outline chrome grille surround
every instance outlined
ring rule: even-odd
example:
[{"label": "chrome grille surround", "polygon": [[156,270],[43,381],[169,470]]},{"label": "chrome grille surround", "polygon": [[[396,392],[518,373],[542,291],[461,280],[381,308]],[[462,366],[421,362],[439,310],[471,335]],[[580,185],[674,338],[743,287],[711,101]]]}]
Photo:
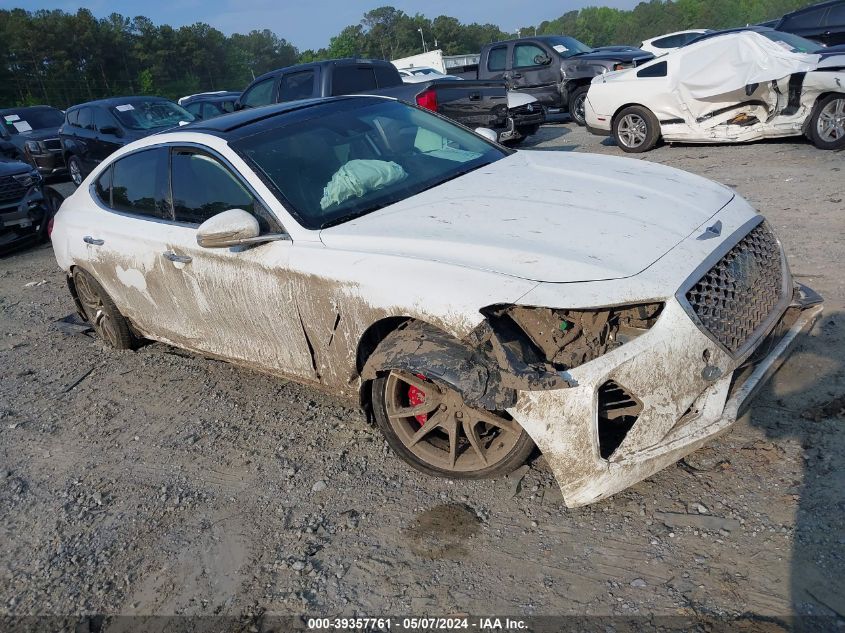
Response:
[{"label": "chrome grille surround", "polygon": [[737,239],[730,239],[715,253],[716,261],[708,259],[709,266],[697,270],[677,297],[705,333],[733,356],[740,357],[750,351],[756,341],[767,333],[786,308],[791,297],[788,291],[790,276],[784,254],[776,237],[762,217],[734,233]]}]

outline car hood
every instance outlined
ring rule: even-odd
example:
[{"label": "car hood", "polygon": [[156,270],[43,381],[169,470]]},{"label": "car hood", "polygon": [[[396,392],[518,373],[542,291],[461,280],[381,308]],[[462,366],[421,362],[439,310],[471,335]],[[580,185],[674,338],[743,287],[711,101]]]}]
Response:
[{"label": "car hood", "polygon": [[17,134],[11,137],[12,141],[21,146],[27,141],[38,141],[50,139],[57,139],[59,135],[59,128],[47,128],[43,129],[34,130]]},{"label": "car hood", "polygon": [[623,63],[630,63],[636,60],[647,59],[649,60],[654,57],[653,53],[643,50],[635,51],[613,52],[609,51],[595,51],[570,57],[562,61],[570,63],[583,60],[592,61],[613,61]]},{"label": "car hood", "polygon": [[24,162],[13,160],[5,160],[0,157],[0,177],[30,173],[33,169],[31,166]]},{"label": "car hood", "polygon": [[669,167],[632,159],[576,153],[521,151],[499,161],[383,209],[321,232],[321,239],[328,247],[437,261],[541,282],[571,282],[625,278],[642,272],[725,206],[735,196],[729,188]]}]

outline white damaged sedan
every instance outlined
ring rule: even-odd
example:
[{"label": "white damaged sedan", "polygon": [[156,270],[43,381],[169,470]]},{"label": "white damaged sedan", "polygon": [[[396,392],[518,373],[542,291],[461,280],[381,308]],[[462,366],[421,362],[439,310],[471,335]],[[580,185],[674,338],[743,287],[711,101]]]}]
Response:
[{"label": "white damaged sedan", "polygon": [[820,297],[792,280],[782,248],[764,218],[728,188],[671,168],[627,159],[583,154],[510,151],[434,114],[387,98],[341,97],[248,110],[146,138],[119,150],[96,168],[56,215],[51,239],[79,311],[109,344],[127,350],[148,338],[312,385],[363,402],[399,457],[425,473],[453,478],[479,478],[504,474],[522,464],[536,447],[543,453],[570,506],[590,503],[623,489],[679,459],[731,425],[754,392],[780,365],[793,345],[821,313]]}]

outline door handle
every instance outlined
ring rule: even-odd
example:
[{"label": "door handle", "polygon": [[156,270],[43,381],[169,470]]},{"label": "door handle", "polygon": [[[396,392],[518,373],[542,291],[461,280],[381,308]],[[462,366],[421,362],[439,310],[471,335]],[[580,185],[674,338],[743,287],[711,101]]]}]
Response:
[{"label": "door handle", "polygon": [[520,79],[524,76],[520,73],[516,73],[512,75],[512,77],[518,79]]},{"label": "door handle", "polygon": [[84,242],[91,245],[99,246],[104,244],[104,240],[100,239],[97,239],[90,236],[85,236],[83,239]]},{"label": "door handle", "polygon": [[480,101],[481,99],[481,94],[479,93],[470,93],[469,98],[470,101]]},{"label": "door handle", "polygon": [[170,251],[163,253],[165,258],[173,262],[180,263],[190,263],[193,259],[189,256],[179,255]]}]

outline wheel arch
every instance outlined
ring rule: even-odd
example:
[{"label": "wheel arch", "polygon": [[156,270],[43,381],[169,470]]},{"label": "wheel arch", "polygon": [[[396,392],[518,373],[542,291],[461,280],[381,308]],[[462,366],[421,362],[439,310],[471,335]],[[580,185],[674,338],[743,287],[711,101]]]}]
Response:
[{"label": "wheel arch", "polygon": [[641,103],[635,102],[629,102],[617,108],[611,118],[611,130],[621,112],[630,107],[634,107],[634,106],[643,108],[654,114],[648,107]]},{"label": "wheel arch", "polygon": [[802,129],[802,133],[806,135],[809,133],[811,122],[814,117],[821,102],[830,96],[836,95],[845,97],[845,91],[835,90],[829,90],[819,94],[813,103],[810,113],[805,120]]}]

